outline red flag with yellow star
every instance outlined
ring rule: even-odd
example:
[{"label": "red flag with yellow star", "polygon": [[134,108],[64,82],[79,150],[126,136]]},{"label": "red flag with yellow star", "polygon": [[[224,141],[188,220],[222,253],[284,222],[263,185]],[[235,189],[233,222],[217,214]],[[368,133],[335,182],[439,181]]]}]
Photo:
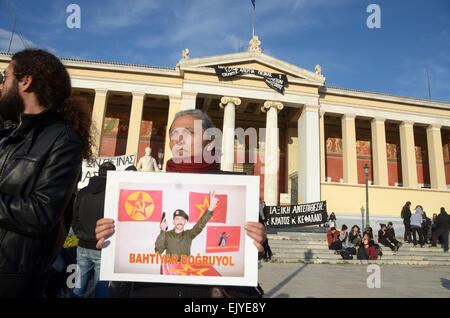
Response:
[{"label": "red flag with yellow star", "polygon": [[183,264],[177,263],[179,264],[165,264],[161,266],[161,275],[171,275],[192,276],[222,276],[213,266],[206,265],[188,264]]},{"label": "red flag with yellow star", "polygon": [[[205,213],[209,206],[209,193],[205,193],[189,192],[189,222],[194,222],[195,224],[204,213]],[[216,197],[218,200],[216,207],[214,207],[213,217],[208,221],[211,223],[226,223],[227,207],[227,195],[220,195],[216,194]]]},{"label": "red flag with yellow star", "polygon": [[207,227],[206,253],[213,253],[234,252],[238,252],[240,245],[240,226],[218,226],[220,227],[212,226]]},{"label": "red flag with yellow star", "polygon": [[118,221],[143,221],[160,222],[162,213],[162,191],[149,191],[135,190],[121,189],[120,192]]}]

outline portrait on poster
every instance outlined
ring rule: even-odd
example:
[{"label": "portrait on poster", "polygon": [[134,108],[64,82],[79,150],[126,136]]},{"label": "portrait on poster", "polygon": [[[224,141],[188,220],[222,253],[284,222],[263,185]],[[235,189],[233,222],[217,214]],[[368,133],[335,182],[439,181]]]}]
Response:
[{"label": "portrait on poster", "polygon": [[115,222],[115,233],[110,237],[102,250],[101,269],[101,280],[223,285],[257,286],[257,250],[251,238],[246,235],[244,229],[245,221],[258,221],[259,177],[239,175],[219,175],[172,173],[163,173],[108,171],[105,201],[105,218],[112,218]]}]

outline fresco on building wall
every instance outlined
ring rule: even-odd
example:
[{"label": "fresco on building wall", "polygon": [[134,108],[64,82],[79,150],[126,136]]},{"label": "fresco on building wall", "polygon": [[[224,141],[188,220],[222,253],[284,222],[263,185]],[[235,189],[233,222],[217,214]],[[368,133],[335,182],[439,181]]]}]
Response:
[{"label": "fresco on building wall", "polygon": [[356,142],[357,156],[361,158],[370,158],[371,156],[371,145],[370,141],[357,140]]},{"label": "fresco on building wall", "polygon": [[387,159],[396,161],[400,158],[400,154],[399,147],[397,144],[393,144],[387,143],[386,146]]},{"label": "fresco on building wall", "polygon": [[415,146],[416,162],[419,163],[427,163],[428,161],[427,152],[425,148],[426,147],[419,146]]},{"label": "fresco on building wall", "polygon": [[109,117],[105,117],[103,128],[103,134],[107,136],[115,136],[119,137],[126,138],[128,134],[128,120],[126,116],[126,114],[110,114]]},{"label": "fresco on building wall", "polygon": [[[326,139],[326,150],[327,154],[336,155],[342,155],[343,151],[342,150],[342,138],[337,138],[331,137]],[[371,145],[370,141],[357,140],[356,143],[357,156],[360,157],[365,157],[370,158],[371,156]]]},{"label": "fresco on building wall", "polygon": [[340,138],[327,138],[326,141],[326,150],[327,154],[340,155],[342,155],[342,139]]},{"label": "fresco on building wall", "polygon": [[143,139],[151,139],[152,141],[165,142],[166,124],[158,122],[159,121],[153,120],[155,121],[143,121],[141,125],[141,129],[140,138]]},{"label": "fresco on building wall", "polygon": [[119,118],[112,118],[106,117],[104,121],[103,132],[104,135],[107,136],[115,136],[118,134],[119,126]]},{"label": "fresco on building wall", "polygon": [[152,147],[152,156],[157,157],[157,154],[160,149],[164,150],[166,124],[161,122],[157,120],[142,120],[139,140],[138,153],[138,157],[144,156],[146,147]]},{"label": "fresco on building wall", "polygon": [[443,148],[444,162],[447,163],[445,164],[450,163],[450,144],[447,144],[443,146]]},{"label": "fresco on building wall", "polygon": [[152,135],[153,121],[147,121],[143,120],[141,124],[140,136],[141,140],[142,138],[146,138],[150,139]]}]

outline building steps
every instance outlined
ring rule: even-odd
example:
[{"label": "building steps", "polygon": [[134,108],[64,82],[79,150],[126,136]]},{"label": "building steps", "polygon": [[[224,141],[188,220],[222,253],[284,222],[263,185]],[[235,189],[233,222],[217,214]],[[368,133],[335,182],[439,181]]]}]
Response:
[{"label": "building steps", "polygon": [[[334,251],[328,249],[328,245],[325,233],[289,232],[284,231],[276,232],[272,230],[268,233],[269,244],[273,253],[271,262],[284,263],[302,263],[325,264],[374,264],[397,265],[415,265],[419,266],[436,265],[450,266],[450,253],[444,253],[441,247],[432,248],[427,245],[422,248],[419,245],[414,248],[412,244],[404,243],[400,240],[398,240],[404,244],[397,252],[393,252],[387,247],[382,246],[383,252],[383,256],[379,259],[373,261],[361,260],[357,260],[355,254],[353,260],[345,260],[339,255],[334,254]],[[377,243],[377,235],[373,238]]]}]

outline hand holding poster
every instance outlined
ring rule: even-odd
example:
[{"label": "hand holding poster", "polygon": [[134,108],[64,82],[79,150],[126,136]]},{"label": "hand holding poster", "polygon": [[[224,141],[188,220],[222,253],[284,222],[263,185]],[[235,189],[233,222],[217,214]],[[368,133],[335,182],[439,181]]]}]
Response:
[{"label": "hand holding poster", "polygon": [[254,176],[218,175],[197,175],[178,173],[149,173],[108,171],[105,203],[105,217],[115,219],[115,231],[102,251],[101,270],[101,280],[109,280],[220,285],[257,286],[257,250],[249,236],[245,235],[244,224],[248,221],[258,221],[259,178]]},{"label": "hand holding poster", "polygon": [[266,225],[270,228],[279,228],[298,227],[321,224],[326,222],[327,220],[326,201],[317,202],[297,205],[285,206],[267,206],[263,209],[266,216]]}]

